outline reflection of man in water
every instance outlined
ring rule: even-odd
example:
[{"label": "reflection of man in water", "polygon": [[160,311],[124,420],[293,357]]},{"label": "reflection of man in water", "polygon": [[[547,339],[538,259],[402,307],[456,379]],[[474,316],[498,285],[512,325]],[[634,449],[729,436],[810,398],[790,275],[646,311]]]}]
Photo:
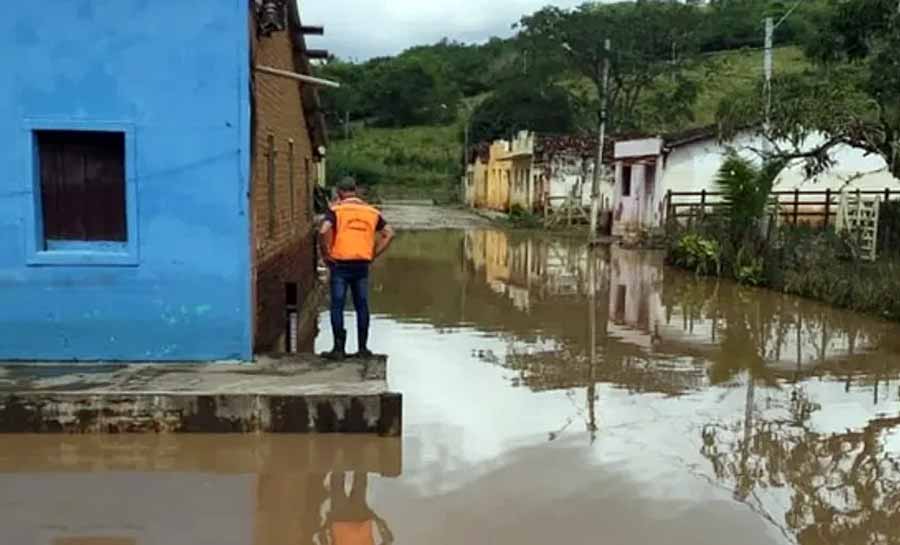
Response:
[{"label": "reflection of man in water", "polygon": [[326,517],[324,528],[317,535],[317,543],[333,545],[376,545],[375,532],[376,526],[382,545],[391,545],[394,541],[394,537],[384,520],[377,516],[367,505],[367,493],[368,475],[364,472],[354,472],[351,492],[347,493],[346,486],[346,472],[334,471],[330,476],[330,497],[331,507]]}]

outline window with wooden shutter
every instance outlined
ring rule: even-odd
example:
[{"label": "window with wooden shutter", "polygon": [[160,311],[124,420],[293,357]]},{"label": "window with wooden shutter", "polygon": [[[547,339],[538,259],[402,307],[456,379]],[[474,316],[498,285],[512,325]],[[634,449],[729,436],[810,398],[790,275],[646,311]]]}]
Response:
[{"label": "window with wooden shutter", "polygon": [[45,247],[55,241],[128,242],[126,210],[125,134],[118,132],[84,131],[42,131],[35,132],[38,151],[42,222]]}]

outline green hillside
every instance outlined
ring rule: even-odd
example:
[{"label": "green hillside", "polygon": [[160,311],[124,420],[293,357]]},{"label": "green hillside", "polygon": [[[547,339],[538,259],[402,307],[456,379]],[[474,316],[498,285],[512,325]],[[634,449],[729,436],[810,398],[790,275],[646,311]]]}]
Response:
[{"label": "green hillside", "polygon": [[[354,175],[367,185],[377,188],[376,193],[383,198],[448,198],[448,190],[460,178],[462,166],[462,137],[465,114],[460,114],[460,119],[454,124],[397,128],[379,128],[356,125],[351,139],[333,138],[330,150],[329,178],[336,179],[345,175]],[[694,108],[694,121],[678,127],[666,127],[667,130],[685,129],[712,123],[720,101],[734,91],[758,83],[762,68],[762,53],[757,50],[739,50],[709,56],[695,71],[695,76],[701,82],[700,93]],[[780,73],[801,71],[810,65],[798,47],[777,48],[775,55],[775,68]],[[463,111],[470,110],[474,103],[488,95],[482,95],[477,99],[473,99]],[[572,83],[573,88],[587,89],[588,85]],[[653,100],[651,92],[644,100]]]},{"label": "green hillside", "polygon": [[459,124],[441,126],[425,126],[401,128],[355,128],[351,140],[333,140],[329,153],[329,177],[332,181],[351,174],[365,185],[373,188],[378,196],[384,198],[427,198],[448,199],[451,181],[460,174],[462,167],[462,144],[458,138]]},{"label": "green hillside", "polygon": [[[736,91],[758,82],[763,73],[763,52],[756,50],[739,50],[711,56],[708,64],[699,71],[705,71],[709,73],[702,81],[700,96],[695,106],[696,125],[707,125],[714,122],[717,108],[722,99]],[[776,49],[774,55],[774,70],[780,74],[800,72],[811,66],[800,47],[785,47]]]}]

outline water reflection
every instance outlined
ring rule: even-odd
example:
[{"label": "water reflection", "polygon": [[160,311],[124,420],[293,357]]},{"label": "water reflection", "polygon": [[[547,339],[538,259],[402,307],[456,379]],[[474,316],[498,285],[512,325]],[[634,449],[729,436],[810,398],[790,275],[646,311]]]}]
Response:
[{"label": "water reflection", "polygon": [[400,445],[398,441],[352,437],[159,437],[17,437],[0,452],[0,486],[3,510],[0,516],[0,543],[48,545],[166,545],[175,543],[221,545],[330,544],[334,545],[390,543],[394,540],[388,524],[368,503],[370,475],[397,477],[400,472]]},{"label": "water reflection", "polygon": [[744,421],[724,421],[707,425],[702,431],[703,443],[702,453],[713,466],[715,477],[733,487],[735,498],[766,513],[776,501],[786,504],[783,517],[777,524],[803,544],[853,544],[898,543],[900,539],[900,451],[886,447],[886,438],[900,426],[900,418],[875,417],[856,429],[830,433],[816,429],[814,415],[828,409],[813,400],[808,392],[795,392],[761,408],[754,408],[755,417]]},{"label": "water reflection", "polygon": [[[659,255],[607,248],[588,253],[579,242],[501,232],[403,233],[373,275],[373,347],[390,354],[389,383],[404,394],[403,472],[400,476],[400,443],[356,438],[176,437],[142,438],[4,438],[0,456],[0,543],[151,544],[333,544],[348,539],[441,545],[461,542],[538,545],[562,539],[573,545],[601,542],[638,545],[678,543],[748,545],[799,543],[803,545],[898,543],[900,502],[900,327],[792,298],[701,279],[664,268]],[[329,346],[326,327],[318,348]]]},{"label": "water reflection", "polygon": [[[660,253],[630,251],[614,247],[588,251],[580,241],[509,234],[501,231],[449,232],[405,236],[376,277],[376,290],[391,296],[376,298],[377,311],[399,320],[425,322],[446,328],[470,326],[486,332],[509,335],[530,352],[509,358],[508,365],[521,365],[536,359],[546,364],[555,355],[564,362],[557,378],[549,368],[523,374],[523,382],[538,389],[587,383],[582,361],[596,348],[605,366],[653,367],[654,373],[677,374],[663,391],[675,394],[712,384],[725,383],[747,370],[760,380],[794,379],[823,374],[860,377],[893,376],[900,370],[900,346],[895,325],[829,308],[815,303],[766,291],[706,280],[664,267]],[[621,386],[642,390],[643,386],[624,376]],[[553,348],[535,354],[530,348],[538,341]],[[536,375],[544,375],[550,382],[541,385]],[[596,319],[593,335],[589,324]],[[414,284],[428,289],[410,289]]]},{"label": "water reflection", "polygon": [[[790,542],[806,544],[847,543],[900,543],[900,326],[796,298],[700,278],[664,267],[661,254],[605,247],[591,252],[578,241],[484,231],[405,235],[375,276],[381,290],[392,295],[376,301],[383,320],[432,324],[458,342],[472,343],[471,355],[485,365],[511,371],[510,385],[537,393],[562,392],[571,408],[559,424],[544,431],[554,441],[576,428],[586,432],[592,441],[619,445],[629,464],[647,458],[670,471],[680,471],[722,488]],[[503,344],[475,342],[458,331],[473,331]],[[672,458],[653,453],[664,445]]]}]

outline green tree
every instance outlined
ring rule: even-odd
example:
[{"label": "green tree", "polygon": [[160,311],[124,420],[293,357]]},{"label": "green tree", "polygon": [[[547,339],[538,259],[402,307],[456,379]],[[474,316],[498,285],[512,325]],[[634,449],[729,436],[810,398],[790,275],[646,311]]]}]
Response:
[{"label": "green tree", "polygon": [[[815,38],[807,47],[807,52],[818,62],[815,67],[803,73],[779,77],[773,81],[771,121],[767,134],[773,145],[769,153],[784,158],[805,158],[809,174],[828,168],[832,162],[830,151],[838,145],[853,146],[884,158],[894,174],[900,177],[900,55],[900,11],[895,0],[849,0],[839,4]],[[724,100],[717,115],[726,133],[734,133],[749,126],[763,126],[765,101],[761,86],[748,88]],[[811,150],[806,147],[813,132],[823,134],[825,139]]]},{"label": "green tree", "polygon": [[399,59],[384,63],[374,71],[371,86],[373,113],[377,126],[407,126],[430,123],[443,123],[454,119],[459,98],[455,91],[442,86],[440,81],[421,64],[411,60]]},{"label": "green tree", "polygon": [[372,111],[370,96],[364,92],[367,80],[366,75],[367,70],[365,66],[344,62],[333,58],[331,61],[316,68],[316,75],[339,82],[342,86],[337,89],[328,89],[319,93],[322,106],[331,127],[338,127],[342,126],[348,113],[353,120],[370,116]]},{"label": "green tree", "polygon": [[579,106],[573,94],[564,87],[556,85],[533,85],[511,82],[497,89],[495,93],[480,104],[473,113],[470,123],[470,141],[475,142],[489,141],[494,139],[507,137],[519,130],[530,130],[546,133],[570,133],[578,130]]},{"label": "green tree", "polygon": [[[586,4],[574,10],[549,7],[521,19],[521,40],[538,52],[545,63],[557,63],[567,67],[574,73],[587,78],[593,85],[593,96],[599,97],[603,95],[604,64],[608,57],[610,64],[610,74],[608,100],[610,106],[609,121],[613,129],[639,128],[638,109],[641,98],[664,77],[684,85],[697,85],[685,75],[698,48],[701,11],[699,7],[673,2],[626,2],[611,4]],[[691,102],[697,97],[695,92],[671,94],[672,98]],[[608,54],[604,48],[604,38],[612,41],[612,52]],[[598,120],[600,116],[600,100],[595,103]]]}]

